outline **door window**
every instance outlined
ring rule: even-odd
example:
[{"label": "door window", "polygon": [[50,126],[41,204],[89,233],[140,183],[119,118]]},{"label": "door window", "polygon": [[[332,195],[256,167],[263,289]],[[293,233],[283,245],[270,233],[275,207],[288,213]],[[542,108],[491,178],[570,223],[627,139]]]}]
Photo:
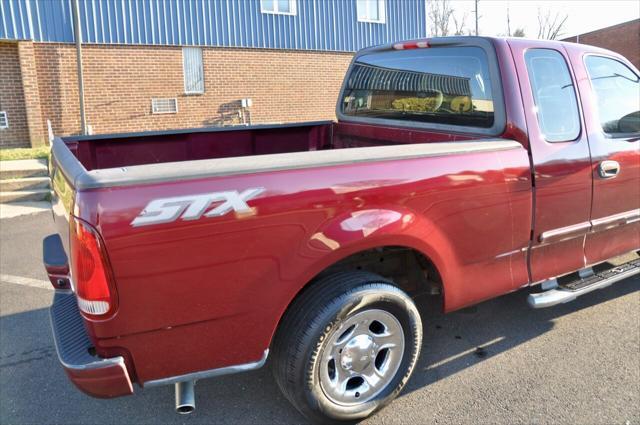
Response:
[{"label": "door window", "polygon": [[558,51],[549,49],[530,49],[524,54],[534,99],[539,127],[546,141],[551,142],[561,142],[575,140],[580,134],[580,121],[575,89],[567,64],[563,57]]},{"label": "door window", "polygon": [[585,62],[593,90],[595,94],[599,119],[604,132],[613,135],[624,135],[640,133],[640,83],[639,78],[634,72],[621,62],[610,58],[598,56],[587,56]]}]

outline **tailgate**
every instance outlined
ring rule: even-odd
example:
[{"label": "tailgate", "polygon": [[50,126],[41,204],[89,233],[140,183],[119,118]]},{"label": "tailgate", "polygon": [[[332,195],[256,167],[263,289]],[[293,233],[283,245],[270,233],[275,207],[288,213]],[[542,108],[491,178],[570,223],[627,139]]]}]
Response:
[{"label": "tailgate", "polygon": [[83,167],[77,159],[64,144],[61,139],[57,138],[54,142],[49,161],[49,174],[52,184],[52,210],[55,223],[66,253],[69,254],[69,216],[72,212],[74,200],[75,189],[73,185],[73,175],[70,169],[65,170],[65,167],[69,168],[71,162],[75,161],[79,167]]},{"label": "tailgate", "polygon": [[73,211],[75,194],[73,183],[74,169],[83,168],[78,160],[60,138],[56,138],[53,143],[49,163],[49,175],[52,185],[52,197],[51,201],[53,217],[57,233],[49,236],[43,241],[43,261],[51,282],[55,288],[64,289],[70,289],[69,270],[69,219]]}]

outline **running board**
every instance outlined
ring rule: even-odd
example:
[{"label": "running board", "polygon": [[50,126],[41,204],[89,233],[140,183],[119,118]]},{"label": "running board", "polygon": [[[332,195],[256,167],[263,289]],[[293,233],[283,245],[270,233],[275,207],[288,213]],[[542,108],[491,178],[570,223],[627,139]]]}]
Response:
[{"label": "running board", "polygon": [[640,258],[608,269],[594,272],[592,268],[584,269],[577,273],[573,274],[574,278],[559,284],[557,278],[542,283],[542,289],[551,288],[543,292],[530,294],[528,298],[529,305],[534,308],[545,308],[572,301],[582,295],[607,287],[616,282],[622,280],[640,273]]}]

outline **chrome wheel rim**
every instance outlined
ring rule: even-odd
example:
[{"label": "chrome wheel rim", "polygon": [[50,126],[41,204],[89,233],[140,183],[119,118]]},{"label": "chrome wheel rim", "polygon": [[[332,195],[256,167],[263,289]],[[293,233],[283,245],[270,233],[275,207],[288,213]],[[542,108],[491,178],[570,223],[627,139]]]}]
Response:
[{"label": "chrome wheel rim", "polygon": [[333,402],[342,405],[355,405],[364,403],[375,397],[388,386],[398,370],[402,361],[405,345],[404,333],[401,325],[394,315],[384,310],[373,309],[360,312],[344,320],[330,333],[321,349],[319,373],[320,377],[320,385],[325,395]]}]

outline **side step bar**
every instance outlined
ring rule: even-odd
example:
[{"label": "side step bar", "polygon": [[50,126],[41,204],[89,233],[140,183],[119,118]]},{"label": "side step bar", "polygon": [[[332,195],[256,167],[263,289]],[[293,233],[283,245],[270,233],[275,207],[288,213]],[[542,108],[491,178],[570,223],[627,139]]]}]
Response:
[{"label": "side step bar", "polygon": [[609,286],[614,283],[640,273],[640,258],[599,272],[594,272],[591,268],[585,269],[576,274],[575,279],[559,284],[557,279],[543,282],[542,289],[551,288],[543,292],[530,294],[528,298],[529,305],[534,308],[545,308],[569,302],[574,300],[580,296],[605,287]]}]

